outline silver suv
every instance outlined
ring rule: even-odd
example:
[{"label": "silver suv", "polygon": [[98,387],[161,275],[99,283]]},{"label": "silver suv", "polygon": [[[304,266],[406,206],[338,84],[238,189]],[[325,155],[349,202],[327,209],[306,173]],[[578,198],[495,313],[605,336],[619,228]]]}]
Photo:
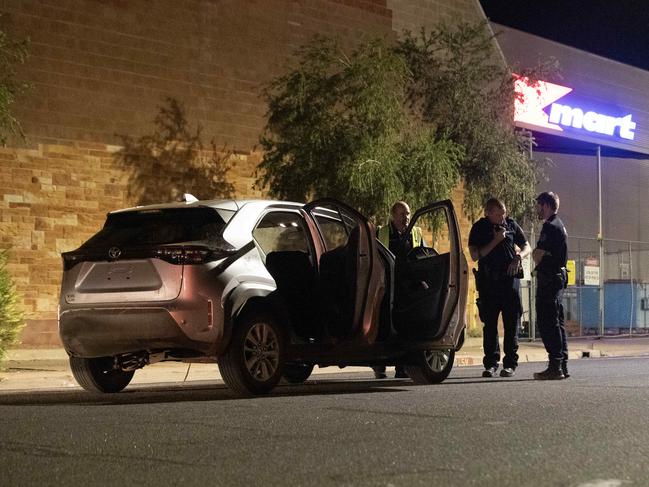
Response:
[{"label": "silver suv", "polygon": [[416,383],[437,383],[447,378],[464,337],[467,271],[454,210],[450,201],[437,202],[415,212],[411,225],[423,226],[426,239],[435,245],[415,248],[406,259],[396,259],[375,237],[375,227],[361,214],[339,201],[328,199],[306,204],[277,201],[195,201],[138,207],[109,213],[103,228],[75,251],[63,253],[64,271],[60,297],[59,330],[75,379],[86,391],[117,392],[128,386],[135,370],[158,361],[217,362],[225,383],[240,395],[267,394],[282,377],[290,383],[304,382],[315,366],[378,365],[402,364]]}]

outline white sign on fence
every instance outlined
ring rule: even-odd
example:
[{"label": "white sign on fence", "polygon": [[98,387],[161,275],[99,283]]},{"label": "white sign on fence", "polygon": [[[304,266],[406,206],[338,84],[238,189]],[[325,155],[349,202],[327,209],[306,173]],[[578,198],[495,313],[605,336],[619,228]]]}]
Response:
[{"label": "white sign on fence", "polygon": [[599,286],[600,282],[600,266],[592,266],[584,265],[584,285]]}]

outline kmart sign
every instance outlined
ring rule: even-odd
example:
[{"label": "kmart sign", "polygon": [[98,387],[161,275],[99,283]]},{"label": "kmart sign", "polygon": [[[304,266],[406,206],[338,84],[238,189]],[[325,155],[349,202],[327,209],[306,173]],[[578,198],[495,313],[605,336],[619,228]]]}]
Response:
[{"label": "kmart sign", "polygon": [[515,82],[516,96],[514,121],[559,132],[569,131],[585,132],[593,135],[609,137],[617,139],[634,140],[635,136],[636,123],[633,119],[633,114],[625,112],[616,107],[604,106],[586,98],[578,97],[571,88],[540,80],[534,83],[526,78],[518,77]]}]

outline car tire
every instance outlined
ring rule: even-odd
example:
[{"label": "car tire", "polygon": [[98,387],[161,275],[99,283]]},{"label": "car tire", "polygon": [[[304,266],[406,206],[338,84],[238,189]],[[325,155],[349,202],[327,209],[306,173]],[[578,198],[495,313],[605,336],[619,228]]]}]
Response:
[{"label": "car tire", "polygon": [[70,365],[73,376],[80,386],[87,391],[91,392],[110,393],[117,393],[124,389],[130,383],[135,371],[124,371],[113,368],[113,357],[86,358],[70,357]]},{"label": "car tire", "polygon": [[285,364],[283,374],[283,379],[287,382],[291,384],[299,384],[303,383],[308,379],[312,372],[314,367],[313,365],[296,363],[291,364]]},{"label": "car tire", "polygon": [[282,331],[273,316],[268,313],[259,311],[252,311],[239,319],[228,347],[225,352],[218,360],[219,369],[222,377],[227,386],[239,395],[248,396],[265,394],[269,392],[276,386],[283,374],[284,343]]},{"label": "car tire", "polygon": [[434,384],[443,382],[449,375],[454,363],[455,350],[426,350],[415,353],[413,364],[405,366],[406,373],[416,384]]}]

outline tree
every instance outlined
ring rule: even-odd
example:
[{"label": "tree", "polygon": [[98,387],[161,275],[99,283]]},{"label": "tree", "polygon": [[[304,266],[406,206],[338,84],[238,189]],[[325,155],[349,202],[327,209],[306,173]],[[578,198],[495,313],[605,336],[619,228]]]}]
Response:
[{"label": "tree", "polygon": [[8,259],[9,250],[2,250],[0,253],[0,363],[4,357],[7,348],[17,341],[18,335],[24,324],[24,315],[22,311],[18,306],[18,295],[14,284],[6,267]]},{"label": "tree", "polygon": [[[516,96],[511,68],[498,59],[494,46],[494,36],[484,23],[461,23],[453,27],[442,24],[428,32],[422,30],[418,37],[406,32],[395,48],[412,71],[414,81],[409,87],[408,98],[410,105],[425,121],[435,124],[444,135],[465,149],[459,168],[465,186],[465,210],[473,216],[480,212],[484,201],[493,196],[503,198],[512,214],[521,217],[530,211],[538,178],[542,176],[542,165],[528,157],[527,150],[531,142],[528,133],[515,131],[513,127],[514,100]],[[551,61],[534,67],[517,69],[519,75],[529,78],[533,82],[556,68]]]},{"label": "tree", "polygon": [[[462,177],[465,189],[465,208],[472,217],[480,211],[483,201],[491,196],[503,197],[513,215],[520,216],[530,209],[539,173],[539,163],[529,159],[525,150],[530,140],[514,130],[512,118],[515,95],[512,74],[505,65],[494,58],[493,37],[483,24],[463,24],[452,27],[441,25],[429,32],[422,30],[418,37],[406,32],[401,40],[372,39],[361,43],[348,57],[335,39],[319,37],[296,52],[297,66],[271,81],[264,92],[268,107],[268,121],[261,143],[265,153],[259,168],[257,186],[268,189],[272,196],[300,200],[323,196],[337,197],[350,203],[369,216],[385,216],[390,205],[397,199],[406,199],[414,208],[448,196]],[[521,75],[536,79],[537,70],[518,70]]]},{"label": "tree", "polygon": [[19,123],[14,117],[11,112],[11,107],[19,95],[29,88],[29,84],[16,80],[16,65],[24,63],[27,58],[28,52],[28,40],[18,40],[13,38],[8,34],[0,29],[0,144],[5,146],[8,136],[17,134],[24,138],[22,129]]},{"label": "tree", "polygon": [[438,138],[434,125],[413,118],[405,108],[411,77],[406,63],[384,39],[373,39],[360,45],[348,56],[335,39],[319,37],[298,51],[298,67],[273,80],[264,92],[269,107],[267,127],[260,141],[265,152],[257,174],[257,187],[268,187],[271,196],[298,201],[327,196],[338,198],[355,206],[367,216],[384,219],[395,200],[404,199],[416,207],[446,196],[458,181],[458,162],[463,154],[462,148],[450,141]]},{"label": "tree", "polygon": [[167,98],[154,121],[156,128],[153,134],[135,138],[119,134],[124,146],[116,155],[116,160],[132,173],[128,188],[128,197],[134,199],[141,205],[160,203],[178,200],[185,193],[190,193],[200,199],[232,198],[234,192],[234,186],[227,181],[227,173],[231,166],[230,162],[232,153],[224,148],[219,151],[214,141],[210,142],[211,150],[205,152],[201,136],[202,128],[198,125],[195,131],[190,130],[183,107],[178,101],[172,98]]},{"label": "tree", "polygon": [[[0,144],[5,145],[9,136],[17,134],[24,137],[20,124],[11,113],[11,108],[17,97],[30,86],[16,79],[15,65],[24,63],[27,57],[28,40],[16,40],[0,29]],[[0,250],[0,363],[4,357],[7,348],[17,340],[20,331],[24,325],[24,314],[18,306],[18,295],[13,281],[7,269],[9,250]]]}]

